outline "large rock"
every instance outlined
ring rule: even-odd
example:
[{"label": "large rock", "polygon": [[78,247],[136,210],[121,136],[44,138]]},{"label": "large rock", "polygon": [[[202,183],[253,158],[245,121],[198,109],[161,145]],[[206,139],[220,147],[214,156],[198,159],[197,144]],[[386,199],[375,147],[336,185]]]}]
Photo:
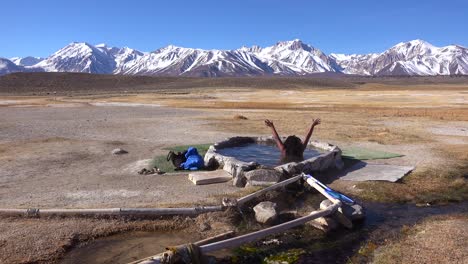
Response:
[{"label": "large rock", "polygon": [[[353,224],[350,218],[349,218],[340,211],[340,207],[331,217],[346,228],[351,229],[353,228]],[[330,200],[323,200],[320,205],[320,209],[324,210],[325,209],[333,204]]]},{"label": "large rock", "polygon": [[334,146],[332,150],[334,158],[335,164],[335,168],[339,170],[343,169],[344,165],[344,163],[342,159],[342,153],[341,149],[340,149],[336,146]]},{"label": "large rock", "polygon": [[241,173],[237,173],[233,178],[233,186],[240,187],[245,187],[247,182],[245,177],[242,171]]},{"label": "large rock", "polygon": [[248,186],[269,186],[279,182],[281,180],[282,174],[282,173],[276,170],[272,169],[256,169],[246,172],[245,171],[244,177],[245,176],[247,183]]},{"label": "large rock", "polygon": [[341,157],[341,150],[335,146],[331,151],[320,155],[315,157],[310,158],[298,163],[294,162],[289,163],[275,167],[275,169],[285,174],[291,176],[302,172],[307,173],[312,173],[318,171],[324,171],[333,168],[341,169],[344,166]]},{"label": "large rock", "polygon": [[245,177],[245,172],[255,169],[258,165],[257,163],[253,162],[248,163],[246,162],[240,162],[237,160],[232,158],[232,159],[225,160],[224,163],[223,169],[231,174],[233,178],[233,185],[237,187],[243,187],[245,186],[247,181]]},{"label": "large rock", "polygon": [[317,171],[319,171],[321,166],[321,160],[324,159],[320,156],[316,157],[314,157],[310,159],[306,160],[300,163],[303,165],[302,170],[305,173],[311,173]]},{"label": "large rock", "polygon": [[[342,214],[352,221],[357,221],[361,220],[365,218],[365,213],[364,208],[360,205],[356,203],[352,205],[348,205],[342,202],[342,206],[338,208],[337,212],[341,213]],[[320,209],[324,209],[332,204],[332,202],[328,200],[323,200],[320,205]]]},{"label": "large rock", "polygon": [[327,209],[329,207],[333,204],[330,200],[326,199],[327,200],[323,200],[320,204],[320,209],[323,210]]},{"label": "large rock", "polygon": [[338,227],[338,223],[331,217],[320,217],[318,218],[308,222],[307,224],[312,226],[325,232],[328,232],[337,228]]},{"label": "large rock", "polygon": [[275,167],[275,169],[285,175],[292,176],[301,173],[303,169],[304,165],[304,163],[302,162],[298,163],[294,162],[289,162],[291,163],[288,163]]},{"label": "large rock", "polygon": [[278,217],[277,212],[277,207],[276,203],[266,201],[258,204],[253,208],[257,222],[264,224],[272,224],[277,218]]}]

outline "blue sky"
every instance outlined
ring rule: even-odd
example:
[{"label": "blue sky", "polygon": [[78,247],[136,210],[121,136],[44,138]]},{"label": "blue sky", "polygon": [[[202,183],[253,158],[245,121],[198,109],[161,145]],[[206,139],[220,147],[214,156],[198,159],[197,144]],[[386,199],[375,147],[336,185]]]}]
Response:
[{"label": "blue sky", "polygon": [[168,44],[205,49],[235,49],[243,45],[250,46],[256,44],[262,46],[271,45],[281,40],[299,39],[328,53],[361,53],[380,52],[400,42],[420,38],[438,46],[453,44],[468,46],[468,1],[464,0],[446,1],[420,0],[355,0],[301,1],[257,0],[217,1],[197,0],[189,1],[173,0],[169,1],[143,0],[123,1],[111,0],[3,0],[1,4],[1,16],[3,24],[0,36],[0,57],[27,56],[47,56],[69,43],[75,41],[95,44],[104,43],[119,47],[126,46],[144,51],[151,51]]}]

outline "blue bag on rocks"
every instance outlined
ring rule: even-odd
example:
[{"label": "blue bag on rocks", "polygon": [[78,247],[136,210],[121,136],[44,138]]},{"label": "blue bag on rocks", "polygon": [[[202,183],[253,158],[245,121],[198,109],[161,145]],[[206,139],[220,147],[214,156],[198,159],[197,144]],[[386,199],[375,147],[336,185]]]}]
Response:
[{"label": "blue bag on rocks", "polygon": [[185,153],[186,160],[185,162],[181,164],[181,167],[186,170],[196,170],[201,169],[204,167],[204,163],[203,159],[198,153],[197,149],[193,147],[189,147],[186,154]]}]

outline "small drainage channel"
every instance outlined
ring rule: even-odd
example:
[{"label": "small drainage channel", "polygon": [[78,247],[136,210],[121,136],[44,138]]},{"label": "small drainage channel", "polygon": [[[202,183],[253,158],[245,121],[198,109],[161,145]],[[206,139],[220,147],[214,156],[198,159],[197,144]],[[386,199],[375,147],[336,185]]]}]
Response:
[{"label": "small drainage channel", "polygon": [[102,264],[105,263],[127,263],[165,251],[167,246],[174,246],[200,240],[202,238],[196,233],[190,233],[181,231],[153,232],[135,231],[133,232],[128,232],[98,239],[73,249],[58,263],[66,264],[85,263],[89,264],[98,263]]}]

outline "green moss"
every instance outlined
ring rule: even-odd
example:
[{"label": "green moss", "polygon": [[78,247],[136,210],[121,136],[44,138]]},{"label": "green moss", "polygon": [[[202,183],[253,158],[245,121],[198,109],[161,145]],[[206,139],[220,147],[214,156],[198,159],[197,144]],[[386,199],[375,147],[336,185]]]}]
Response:
[{"label": "green moss", "polygon": [[244,255],[247,254],[254,254],[260,252],[260,250],[256,247],[245,245],[243,246],[242,246],[237,249],[239,251],[237,252]]},{"label": "green moss", "polygon": [[234,263],[261,263],[264,259],[264,258],[268,256],[272,253],[270,249],[265,248],[257,246],[256,245],[252,243],[253,244],[246,244],[237,248],[236,247],[233,251],[233,255],[230,260]]},{"label": "green moss", "polygon": [[280,264],[286,263],[288,264],[295,263],[299,260],[300,256],[306,252],[302,249],[291,249],[284,252],[270,256],[265,258],[262,263],[270,264],[275,263],[282,263]]},{"label": "green moss", "polygon": [[[150,163],[150,168],[157,167],[161,170],[165,172],[175,172],[173,164],[169,161],[166,160],[167,155],[158,155],[160,156],[155,156]],[[199,154],[203,157],[211,144],[196,144],[192,145],[184,145],[165,148],[163,149],[170,151],[178,152],[182,152],[186,150],[190,147],[194,147],[198,149]]]}]

